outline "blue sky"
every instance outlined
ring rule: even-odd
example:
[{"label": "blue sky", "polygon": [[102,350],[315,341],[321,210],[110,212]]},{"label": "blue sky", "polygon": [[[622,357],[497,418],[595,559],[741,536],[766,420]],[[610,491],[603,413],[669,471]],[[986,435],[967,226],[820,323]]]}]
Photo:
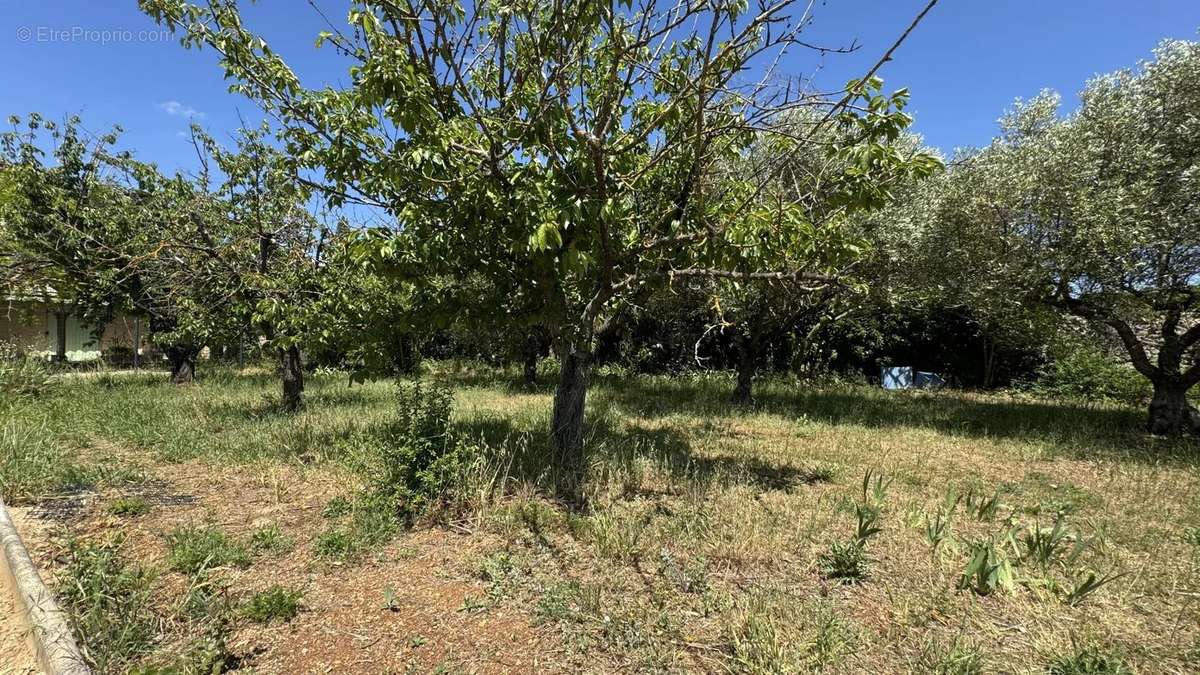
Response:
[{"label": "blue sky", "polygon": [[[997,117],[1017,97],[1031,97],[1045,87],[1060,90],[1070,106],[1086,78],[1147,59],[1154,45],[1165,37],[1196,39],[1200,21],[1200,2],[1193,0],[942,0],[881,73],[889,88],[910,87],[917,131],[943,150],[986,143],[995,133]],[[0,0],[0,62],[7,64],[0,74],[0,110],[5,116],[36,111],[56,118],[72,112],[83,115],[87,128],[98,131],[119,122],[125,129],[122,145],[168,170],[195,166],[192,150],[184,135],[191,119],[224,137],[245,120],[254,124],[262,117],[253,103],[228,93],[212,52],[186,51],[137,11],[134,0]],[[816,20],[806,38],[825,45],[860,44],[857,54],[827,56],[822,63],[810,53],[796,52],[786,64],[790,72],[811,74],[818,65],[817,81],[834,89],[872,65],[924,4],[923,0],[827,0],[816,7]],[[344,68],[328,49],[315,51],[312,41],[325,24],[302,0],[263,0],[246,6],[247,23],[266,37],[309,84],[345,81]],[[322,0],[328,16],[337,22],[345,16],[344,3]]]}]

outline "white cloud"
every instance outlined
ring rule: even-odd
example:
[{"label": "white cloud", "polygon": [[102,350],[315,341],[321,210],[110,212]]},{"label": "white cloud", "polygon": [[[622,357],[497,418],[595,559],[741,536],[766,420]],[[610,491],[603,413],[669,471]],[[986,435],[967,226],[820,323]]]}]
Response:
[{"label": "white cloud", "polygon": [[195,118],[199,119],[205,117],[204,113],[175,100],[170,100],[165,102],[158,104],[158,108],[171,115],[181,116],[189,118]]}]

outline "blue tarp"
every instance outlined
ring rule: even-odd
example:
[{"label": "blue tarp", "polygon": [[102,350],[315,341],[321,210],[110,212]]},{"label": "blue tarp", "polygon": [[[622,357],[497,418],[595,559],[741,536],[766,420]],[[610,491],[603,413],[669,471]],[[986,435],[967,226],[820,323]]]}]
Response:
[{"label": "blue tarp", "polygon": [[913,369],[910,367],[882,367],[882,384],[883,388],[892,390],[905,389],[910,389],[913,385]]},{"label": "blue tarp", "polygon": [[930,372],[918,371],[914,372],[912,367],[904,366],[900,367],[882,367],[881,376],[882,387],[889,390],[918,389],[938,389],[945,386],[945,381],[940,375]]},{"label": "blue tarp", "polygon": [[939,389],[945,386],[945,382],[942,377],[935,373],[918,371],[915,376],[914,387],[920,389]]}]

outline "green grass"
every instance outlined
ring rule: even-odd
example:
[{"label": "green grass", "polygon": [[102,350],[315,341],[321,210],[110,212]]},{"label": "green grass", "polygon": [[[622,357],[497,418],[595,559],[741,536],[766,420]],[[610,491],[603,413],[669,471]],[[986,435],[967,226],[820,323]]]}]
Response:
[{"label": "green grass", "polygon": [[121,551],[119,540],[114,542],[87,544],[73,540],[68,543],[66,564],[58,576],[58,594],[91,666],[99,673],[122,673],[125,667],[139,656],[150,651],[157,632],[157,622],[151,598],[152,575],[142,568],[128,563]]},{"label": "green grass", "polygon": [[247,600],[241,610],[242,615],[254,622],[263,624],[284,623],[294,618],[300,612],[300,603],[303,595],[301,591],[289,589],[277,585],[255,594]]},{"label": "green grass", "polygon": [[[511,388],[516,374],[446,362],[426,373],[456,392],[450,428],[473,452],[457,480],[450,521],[467,543],[501,541],[502,550],[437,568],[436,575],[465,575],[482,586],[463,604],[474,616],[504,608],[533,617],[556,637],[564,667],[630,671],[682,669],[759,673],[809,670],[970,673],[999,671],[1085,673],[1110,660],[1133,668],[1187,671],[1200,668],[1200,612],[1187,594],[1200,585],[1200,457],[1197,442],[1149,438],[1140,432],[1143,411],[1120,406],[1039,401],[1025,396],[889,392],[847,385],[816,387],[780,378],[759,383],[755,409],[731,408],[729,376],[637,377],[598,373],[589,396],[586,476],[556,476],[546,443],[550,391]],[[0,457],[0,484],[32,499],[104,480],[96,468],[111,454],[149,467],[188,459],[251,482],[241,466],[288,466],[338,478],[340,496],[305,506],[317,525],[305,535],[288,519],[235,538],[212,528],[184,528],[168,535],[167,566],[189,575],[257,562],[251,572],[269,574],[273,555],[310,560],[318,589],[336,560],[351,569],[407,532],[397,504],[371,490],[394,430],[395,387],[386,381],[348,387],[343,375],[316,375],[308,381],[306,409],[293,417],[278,411],[274,377],[210,371],[194,387],[175,388],[151,376],[72,380],[2,422],[22,450]],[[1113,651],[1096,654],[1076,649],[1074,629],[1107,637]],[[1101,579],[1123,573],[1073,605],[1072,594],[1092,571]],[[958,590],[974,554],[986,548],[985,561]],[[562,485],[583,485],[578,499],[563,499]],[[298,493],[281,490],[278,505],[287,510]],[[321,621],[319,609],[311,608],[293,621]],[[1007,560],[1011,583],[991,567]],[[1061,534],[1047,538],[1058,518]]]},{"label": "green grass", "polygon": [[116,498],[109,503],[108,508],[109,512],[118,516],[136,516],[145,514],[151,509],[150,505],[145,499],[135,496],[130,497],[120,497]]},{"label": "green grass", "polygon": [[1087,647],[1054,660],[1048,667],[1049,675],[1132,675],[1133,672],[1123,658],[1095,647]]},{"label": "green grass", "polygon": [[251,533],[249,540],[250,549],[256,553],[277,555],[289,552],[295,547],[295,540],[283,532],[278,524],[273,524],[263,527]]},{"label": "green grass", "polygon": [[194,575],[210,569],[222,567],[248,567],[251,562],[251,557],[246,547],[215,528],[189,526],[176,529],[166,535],[168,550],[168,567],[175,571],[190,575]]}]

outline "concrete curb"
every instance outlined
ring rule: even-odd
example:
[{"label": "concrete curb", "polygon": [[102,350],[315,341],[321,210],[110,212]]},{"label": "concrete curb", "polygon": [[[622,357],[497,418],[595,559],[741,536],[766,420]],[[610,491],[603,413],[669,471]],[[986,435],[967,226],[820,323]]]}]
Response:
[{"label": "concrete curb", "polygon": [[4,555],[0,557],[0,569],[14,589],[18,608],[30,626],[27,636],[46,675],[87,675],[91,673],[73,637],[65,614],[40,578],[12,521],[4,501],[0,498],[0,540]]}]

